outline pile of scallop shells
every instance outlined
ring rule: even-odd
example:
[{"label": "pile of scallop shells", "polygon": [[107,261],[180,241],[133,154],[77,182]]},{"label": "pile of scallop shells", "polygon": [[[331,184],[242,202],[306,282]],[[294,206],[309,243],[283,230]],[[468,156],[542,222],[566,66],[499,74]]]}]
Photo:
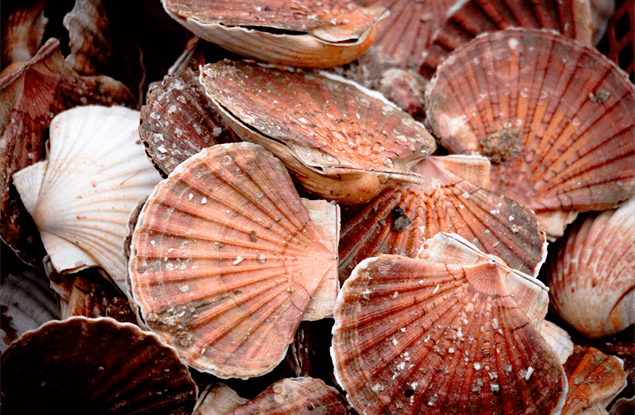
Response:
[{"label": "pile of scallop shells", "polygon": [[597,12],[588,0],[530,1],[423,0],[256,1],[166,0],[128,5],[120,1],[80,0],[61,6],[35,0],[8,6],[3,14],[0,102],[3,267],[2,280],[2,408],[9,413],[39,413],[55,404],[80,413],[248,414],[252,413],[433,414],[621,414],[633,409],[635,353],[635,87],[629,76],[592,46]]}]

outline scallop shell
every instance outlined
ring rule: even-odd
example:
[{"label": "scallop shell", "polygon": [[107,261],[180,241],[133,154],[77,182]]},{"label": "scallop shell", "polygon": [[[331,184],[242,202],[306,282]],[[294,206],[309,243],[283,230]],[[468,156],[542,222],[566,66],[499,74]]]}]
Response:
[{"label": "scallop shell", "polygon": [[635,267],[635,199],[631,199],[616,210],[611,210],[600,213],[589,214],[578,221],[567,230],[566,236],[559,240],[555,252],[548,263],[546,276],[550,291],[552,307],[564,320],[582,334],[592,339],[604,337],[621,331],[635,323],[635,276],[632,271]]},{"label": "scallop shell", "polygon": [[161,0],[166,12],[175,20],[199,37],[242,55],[262,61],[285,65],[319,68],[338,66],[350,62],[363,54],[373,42],[375,34],[375,20],[379,17],[380,11],[363,11],[350,0],[339,1],[327,0],[317,3],[307,0],[288,2],[256,0],[244,1],[228,0],[211,2],[202,0]]},{"label": "scallop shell", "polygon": [[14,174],[13,181],[27,210],[33,218],[54,267],[59,272],[72,272],[90,266],[101,266],[125,292],[126,265],[123,250],[123,242],[126,235],[128,218],[138,201],[148,195],[161,178],[146,157],[138,137],[139,112],[122,107],[85,106],[70,109],[56,116],[51,123],[50,134],[50,151],[47,159]]},{"label": "scallop shell", "polygon": [[334,388],[326,385],[322,380],[308,377],[289,378],[278,381],[266,389],[253,399],[234,410],[231,414],[240,415],[261,414],[282,415],[286,414],[309,415],[325,415],[336,414],[349,415],[353,414],[344,397]]},{"label": "scallop shell", "polygon": [[249,401],[247,399],[241,398],[231,387],[219,382],[215,382],[210,384],[201,395],[194,409],[193,415],[225,415],[229,414],[234,410]]},{"label": "scallop shell", "polygon": [[568,358],[573,352],[574,344],[568,332],[554,323],[547,320],[543,320],[540,329],[540,333],[541,335],[558,355],[562,364],[566,362]]},{"label": "scallop shell", "polygon": [[[444,146],[454,153],[479,153],[492,159],[491,189],[524,204],[541,216],[555,211],[576,212],[607,209],[635,194],[635,86],[629,82],[625,73],[598,52],[551,31],[510,29],[483,35],[458,50],[439,68],[435,79],[426,93],[428,121]],[[558,229],[545,229],[552,237],[561,235],[565,225],[561,224]]]},{"label": "scallop shell", "polygon": [[433,152],[435,148],[434,140],[423,126],[376,94],[328,74],[310,74],[267,68],[251,63],[225,61],[205,66],[201,73],[201,80],[208,94],[225,120],[242,139],[260,144],[281,158],[303,188],[324,198],[336,200],[341,203],[362,203],[371,199],[391,183],[400,181],[421,182],[421,177],[409,171],[410,167]]},{"label": "scallop shell", "polygon": [[623,368],[624,362],[617,357],[607,355],[592,347],[586,348],[575,346],[574,352],[564,365],[568,377],[569,391],[565,405],[562,411],[562,415],[578,415],[607,414],[606,408],[609,404],[627,385],[627,376]]},{"label": "scallop shell", "polygon": [[148,103],[141,108],[141,124],[139,132],[142,140],[146,146],[146,151],[154,163],[165,177],[174,170],[176,166],[204,148],[217,144],[240,141],[224,122],[211,103],[198,80],[198,72],[187,69],[178,75],[167,75],[160,86],[157,86],[150,91],[147,98]]},{"label": "scallop shell", "polygon": [[36,226],[23,207],[18,194],[11,182],[13,173],[22,169],[43,159],[45,155],[46,132],[53,116],[64,110],[75,106],[94,103],[106,105],[134,105],[135,99],[124,85],[108,77],[102,76],[94,78],[80,77],[66,65],[60,51],[60,46],[57,40],[49,39],[32,60],[20,66],[12,66],[6,70],[18,69],[0,79],[0,130],[2,134],[0,141],[0,159],[2,198],[0,211],[1,223],[1,237],[18,255],[24,261],[40,269],[42,258],[45,254]]},{"label": "scallop shell", "polygon": [[196,387],[187,368],[180,360],[175,350],[165,345],[156,335],[143,331],[136,326],[128,323],[121,323],[109,318],[89,319],[82,317],[74,317],[67,320],[47,323],[35,331],[28,332],[10,346],[2,356],[2,407],[8,413],[34,414],[49,412],[53,407],[63,408],[70,413],[115,413],[119,414],[156,413],[190,414],[196,400]]},{"label": "scallop shell", "polygon": [[130,266],[133,294],[149,326],[169,343],[174,345],[191,366],[223,378],[260,376],[270,371],[282,360],[307,307],[323,278],[336,271],[336,254],[327,247],[309,217],[283,165],[262,147],[249,143],[217,145],[204,150],[182,163],[166,180],[159,184],[144,206],[133,234]]},{"label": "scallop shell", "polygon": [[[469,164],[473,158],[485,159],[477,156],[447,156],[443,157],[429,157],[420,162],[412,170],[425,177],[425,184],[394,187],[386,189],[362,210],[344,220],[340,245],[340,258],[339,269],[340,279],[344,280],[355,266],[364,259],[382,253],[415,257],[425,240],[440,232],[456,233],[470,241],[481,250],[499,256],[510,266],[536,276],[546,256],[546,242],[544,234],[540,231],[535,215],[525,207],[509,199],[479,187],[470,182],[475,175],[470,166],[479,174],[479,169]],[[444,168],[458,169],[461,162],[466,172],[459,172],[463,177],[454,174]],[[489,163],[483,166],[489,171]],[[454,159],[452,165],[447,159]]]},{"label": "scallop shell", "polygon": [[557,413],[564,403],[567,388],[565,374],[557,356],[535,329],[546,312],[546,288],[537,280],[506,267],[495,258],[484,255],[459,238],[440,233],[426,244],[425,260],[388,255],[367,259],[359,264],[340,292],[335,313],[332,353],[338,382],[347,391],[349,402],[362,414],[425,414]]},{"label": "scallop shell", "polygon": [[103,68],[107,68],[109,58],[112,54],[112,47],[110,39],[106,10],[103,0],[75,0],[73,9],[64,16],[63,23],[69,34],[69,45],[71,52],[66,58],[67,65],[82,75],[95,75],[103,72]]},{"label": "scallop shell", "polygon": [[[6,14],[2,22],[2,43],[1,47],[2,67],[5,68],[13,63],[29,61],[34,56],[41,45],[48,20],[44,14],[45,9],[47,4],[47,0],[41,0],[19,5],[16,9]],[[6,5],[5,13],[11,7]]]}]

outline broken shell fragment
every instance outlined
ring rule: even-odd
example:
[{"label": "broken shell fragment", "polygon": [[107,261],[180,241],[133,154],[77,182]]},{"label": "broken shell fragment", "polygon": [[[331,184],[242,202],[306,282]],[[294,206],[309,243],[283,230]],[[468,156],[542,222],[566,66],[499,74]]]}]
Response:
[{"label": "broken shell fragment", "polygon": [[536,330],[546,311],[546,288],[539,281],[504,266],[499,259],[482,254],[459,237],[441,234],[429,241],[422,255],[427,259],[414,259],[391,255],[368,258],[358,265],[339,293],[331,351],[338,381],[347,392],[349,402],[362,414],[446,414],[450,413],[493,414],[558,413],[564,403],[567,388],[565,374],[557,356]]},{"label": "broken shell fragment", "polygon": [[184,162],[156,187],[143,208],[133,234],[129,269],[133,294],[149,327],[178,349],[191,366],[223,378],[247,378],[267,374],[282,360],[307,307],[324,277],[337,271],[337,256],[324,242],[313,224],[282,163],[262,147],[250,143],[218,144],[202,151]]},{"label": "broken shell fragment", "polygon": [[301,0],[293,2],[249,1],[226,0],[222,1],[196,0],[162,0],[165,10],[171,17],[196,35],[235,53],[266,62],[300,67],[323,68],[342,65],[355,59],[364,53],[373,42],[375,35],[375,21],[381,16],[381,10],[362,10],[351,0],[338,1],[326,0],[318,3],[307,0]]},{"label": "broken shell fragment", "polygon": [[224,61],[204,66],[201,73],[201,83],[225,120],[242,139],[260,144],[279,157],[304,189],[321,197],[347,204],[363,203],[370,200],[391,183],[402,182],[421,182],[422,178],[409,170],[412,165],[431,154],[435,148],[434,140],[424,127],[407,114],[395,107],[378,94],[362,89],[354,84],[329,74],[313,74],[268,68],[253,63]]},{"label": "broken shell fragment", "polygon": [[566,402],[562,411],[562,415],[571,415],[578,414],[582,415],[607,414],[606,408],[610,403],[627,385],[627,376],[623,368],[624,362],[615,356],[606,355],[599,350],[592,347],[584,348],[575,346],[573,353],[564,365],[568,378],[569,390]]},{"label": "broken shell fragment", "polygon": [[128,323],[120,323],[110,318],[89,319],[84,317],[73,317],[67,320],[49,322],[38,329],[25,334],[2,354],[2,407],[7,413],[40,414],[49,411],[51,407],[65,408],[68,413],[179,414],[190,414],[196,401],[197,390],[186,365],[182,363],[174,349],[166,345],[154,334],[142,331],[139,327]]},{"label": "broken shell fragment", "polygon": [[452,153],[481,154],[492,159],[491,190],[511,198],[534,210],[541,220],[541,215],[562,211],[565,222],[544,230],[553,237],[561,236],[569,213],[611,208],[635,194],[635,87],[624,72],[597,51],[554,32],[541,30],[509,29],[483,35],[453,52],[450,58],[440,67],[426,94],[428,122],[443,144]]},{"label": "broken shell fragment", "polygon": [[[342,281],[347,277],[355,266],[364,259],[381,253],[416,257],[424,241],[440,232],[455,233],[470,241],[481,250],[499,257],[512,268],[536,276],[546,256],[546,241],[534,214],[526,208],[512,200],[479,187],[472,183],[484,184],[481,179],[489,174],[489,162],[481,156],[447,156],[443,157],[428,157],[411,169],[425,178],[423,185],[411,184],[391,187],[385,190],[361,210],[353,214],[348,214],[343,226],[340,247],[339,275]],[[398,225],[399,220],[406,221],[406,226]],[[447,169],[452,169],[459,174],[454,174]],[[479,160],[487,163],[477,164]]]},{"label": "broken shell fragment", "polygon": [[122,107],[83,106],[71,109],[58,114],[51,123],[49,144],[50,150],[47,159],[14,173],[13,181],[27,210],[34,220],[54,268],[59,272],[73,272],[89,266],[101,266],[125,293],[126,265],[123,250],[123,242],[126,235],[128,218],[138,201],[148,195],[160,180],[160,176],[147,159],[138,136],[139,112]]},{"label": "broken shell fragment", "polygon": [[569,228],[564,237],[557,241],[557,247],[548,263],[546,276],[549,287],[552,307],[565,321],[585,336],[594,339],[604,337],[621,331],[635,323],[635,248],[635,199],[632,199],[615,210],[610,210],[599,213],[590,213],[582,217]]},{"label": "broken shell fragment", "polygon": [[177,165],[201,150],[216,144],[241,141],[238,137],[232,132],[219,115],[207,96],[198,80],[199,73],[186,68],[180,75],[167,75],[161,84],[151,89],[147,98],[148,103],[141,108],[141,118],[140,135],[146,147],[147,154],[160,171],[164,177],[171,173]]}]

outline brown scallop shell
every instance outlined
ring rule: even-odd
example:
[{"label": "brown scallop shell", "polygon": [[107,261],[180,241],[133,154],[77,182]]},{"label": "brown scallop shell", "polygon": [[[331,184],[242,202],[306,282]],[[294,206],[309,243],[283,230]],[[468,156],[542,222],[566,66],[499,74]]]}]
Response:
[{"label": "brown scallop shell", "polygon": [[[494,414],[557,413],[564,403],[566,392],[566,378],[558,357],[535,329],[546,312],[546,288],[536,280],[504,266],[499,260],[483,255],[459,238],[441,233],[428,242],[423,254],[426,260],[387,255],[368,259],[359,264],[340,292],[335,313],[332,353],[338,382],[348,392],[348,401],[362,414],[446,414],[451,413],[474,414]],[[523,310],[530,311],[530,319]],[[545,311],[536,314],[537,308]]]},{"label": "brown scallop shell", "polygon": [[141,138],[145,145],[147,154],[164,177],[171,173],[177,165],[201,150],[216,144],[241,141],[224,122],[211,103],[198,79],[198,71],[193,71],[189,68],[177,75],[167,75],[161,84],[151,89],[147,98],[148,103],[141,108],[141,123],[139,131]]},{"label": "brown scallop shell", "polygon": [[106,105],[134,105],[135,99],[124,85],[108,77],[102,76],[94,78],[80,77],[66,65],[60,51],[60,46],[57,40],[49,39],[32,60],[21,66],[13,66],[9,69],[17,71],[9,73],[3,72],[4,76],[0,81],[0,129],[1,133],[0,146],[3,150],[0,157],[0,167],[2,171],[1,232],[2,239],[15,251],[22,260],[37,267],[41,267],[44,250],[35,224],[25,210],[14,187],[11,183],[13,173],[44,159],[46,134],[52,118],[62,111],[76,106],[94,103]]},{"label": "brown scallop shell", "polygon": [[282,163],[262,147],[250,143],[219,144],[202,151],[184,162],[164,181],[158,185],[141,212],[132,239],[130,270],[133,295],[150,327],[178,350],[191,366],[223,378],[234,377],[246,378],[262,375],[270,371],[282,360],[308,304],[324,277],[336,271],[336,254],[327,247],[309,217]]},{"label": "brown scallop shell", "polygon": [[3,69],[16,62],[25,62],[31,60],[41,46],[45,30],[48,20],[44,14],[47,4],[47,0],[40,0],[19,5],[16,9],[8,13],[7,10],[11,7],[7,5],[4,11],[6,14],[2,21],[1,56]]},{"label": "brown scallop shell", "polygon": [[[454,153],[482,154],[492,159],[491,190],[518,201],[536,212],[540,221],[541,215],[561,211],[565,213],[607,209],[635,194],[635,87],[624,72],[597,51],[550,31],[540,30],[509,29],[482,35],[467,45],[454,51],[450,58],[440,67],[426,94],[428,122],[445,147]],[[561,223],[557,229],[544,229],[552,236],[560,236],[567,223]]]},{"label": "brown scallop shell", "polygon": [[351,61],[363,54],[373,42],[375,34],[375,20],[379,17],[380,11],[361,10],[352,0],[335,1],[327,0],[316,2],[308,0],[299,0],[292,2],[273,0],[226,0],[218,1],[194,0],[162,0],[165,10],[175,20],[201,38],[241,55],[267,62],[285,65],[319,68],[338,66]]},{"label": "brown scallop shell", "polygon": [[[416,257],[424,241],[441,232],[456,233],[470,241],[481,250],[499,256],[511,267],[532,275],[537,275],[546,255],[546,242],[544,234],[540,231],[535,215],[525,207],[509,199],[472,184],[463,172],[463,178],[444,169],[443,162],[455,158],[455,168],[462,158],[467,164],[470,157],[460,156],[441,157],[430,157],[418,163],[413,169],[425,178],[424,184],[393,187],[386,189],[363,209],[343,222],[339,253],[340,257],[339,269],[340,279],[344,280],[355,266],[364,259],[381,253]],[[489,162],[484,166],[489,173]]]},{"label": "brown scallop shell", "polygon": [[615,210],[588,214],[574,223],[560,240],[548,263],[546,276],[549,287],[552,307],[564,320],[582,334],[592,339],[604,337],[621,331],[635,323],[635,276],[632,272],[635,268],[635,198]]},{"label": "brown scallop shell", "polygon": [[143,331],[136,326],[128,323],[120,323],[110,318],[89,319],[84,317],[74,317],[66,320],[49,322],[38,329],[27,333],[9,347],[2,356],[2,408],[8,413],[34,414],[49,412],[51,408],[62,408],[69,413],[131,414],[141,413],[172,414],[190,414],[196,401],[196,387],[186,366],[182,362],[174,349],[165,345],[156,335]]},{"label": "brown scallop shell", "polygon": [[607,413],[605,407],[627,386],[627,376],[623,368],[624,362],[617,357],[608,355],[593,347],[584,348],[575,346],[573,353],[563,366],[567,374],[569,390],[566,402],[562,411],[562,415],[572,415],[576,414],[587,415]]},{"label": "brown scallop shell", "polygon": [[94,75],[103,73],[103,69],[107,67],[109,58],[112,54],[112,47],[110,39],[108,21],[104,0],[75,0],[73,9],[64,16],[63,23],[69,34],[69,45],[71,52],[66,58],[67,64],[81,75]]},{"label": "brown scallop shell", "polygon": [[200,78],[208,94],[225,120],[242,139],[260,144],[281,158],[303,188],[324,198],[351,204],[368,201],[391,183],[403,181],[420,182],[422,177],[411,172],[410,167],[433,152],[435,148],[434,140],[423,126],[376,94],[364,90],[334,75],[302,73],[263,67],[253,63],[224,61],[204,66]]}]

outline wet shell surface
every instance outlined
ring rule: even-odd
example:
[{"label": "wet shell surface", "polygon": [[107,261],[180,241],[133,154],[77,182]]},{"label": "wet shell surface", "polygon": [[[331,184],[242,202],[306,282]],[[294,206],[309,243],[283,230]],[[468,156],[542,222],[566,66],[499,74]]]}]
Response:
[{"label": "wet shell surface", "polygon": [[160,176],[147,159],[138,136],[139,112],[122,107],[84,106],[65,111],[52,119],[50,131],[50,150],[47,158],[14,174],[13,181],[27,210],[31,214],[55,269],[59,272],[73,272],[86,267],[101,266],[125,292],[126,265],[123,250],[123,242],[127,232],[128,217],[140,199],[146,198],[160,180]]},{"label": "wet shell surface", "polygon": [[161,84],[151,89],[147,99],[148,103],[141,108],[141,124],[139,132],[146,147],[147,154],[165,177],[174,170],[176,166],[204,148],[217,144],[241,141],[222,120],[207,96],[198,80],[198,72],[186,68],[182,73],[175,75],[167,75]]},{"label": "wet shell surface", "polygon": [[492,257],[488,257],[470,247],[466,241],[452,235],[440,234],[428,242],[422,254],[427,259],[414,259],[388,255],[368,259],[359,264],[340,292],[336,309],[331,352],[338,381],[348,394],[348,401],[362,414],[446,414],[450,413],[489,414],[557,413],[564,403],[567,388],[565,375],[558,358],[536,330],[546,311],[546,288],[535,279],[508,268]]},{"label": "wet shell surface", "polygon": [[242,1],[228,0],[218,1],[194,0],[161,0],[166,11],[175,20],[199,37],[241,55],[267,62],[301,67],[324,68],[342,65],[355,59],[364,53],[373,42],[375,34],[375,21],[380,15],[380,11],[362,10],[349,0],[340,1],[326,0],[318,3],[307,0],[291,2],[273,0]]},{"label": "wet shell surface", "polygon": [[[535,215],[525,207],[509,199],[479,187],[488,184],[477,182],[489,174],[489,161],[478,156],[427,157],[411,169],[424,177],[424,184],[394,186],[386,189],[362,209],[347,217],[343,224],[340,251],[339,275],[341,280],[345,279],[356,265],[367,257],[376,256],[382,253],[415,257],[425,241],[440,232],[455,233],[470,241],[482,251],[496,255],[502,259],[511,267],[536,276],[546,255],[546,240],[539,228]],[[480,168],[471,164],[476,161],[485,161]],[[454,169],[459,174],[455,174],[445,168]]]},{"label": "wet shell surface", "polygon": [[139,327],[128,323],[120,323],[110,318],[89,319],[84,317],[75,317],[62,321],[52,321],[33,331],[27,333],[9,347],[2,356],[2,404],[7,413],[35,414],[48,412],[53,407],[64,408],[69,413],[120,414],[155,413],[190,414],[195,403],[197,391],[186,365],[182,363],[174,349],[166,345],[154,334],[142,331]]},{"label": "wet shell surface", "polygon": [[312,74],[267,68],[253,63],[224,61],[205,66],[201,73],[201,80],[208,94],[225,120],[242,139],[260,144],[271,151],[282,160],[303,188],[324,198],[350,204],[368,201],[391,183],[400,181],[421,182],[422,178],[408,169],[435,150],[434,140],[421,124],[380,97],[332,75]]},{"label": "wet shell surface", "polygon": [[130,266],[133,294],[149,327],[178,349],[191,366],[224,378],[232,377],[247,378],[262,375],[270,371],[282,360],[307,307],[323,278],[337,271],[337,255],[326,246],[303,205],[284,166],[272,154],[254,143],[219,144],[202,151],[181,164],[166,180],[159,184],[144,206],[133,234]]},{"label": "wet shell surface", "polygon": [[[570,213],[611,208],[632,196],[635,190],[635,87],[618,67],[595,50],[550,31],[510,29],[480,36],[469,44],[454,51],[450,58],[440,67],[426,94],[428,122],[445,147],[454,153],[481,154],[492,159],[491,190],[521,202],[540,215],[557,212]],[[544,230],[552,236],[562,235],[566,222]]]},{"label": "wet shell surface", "polygon": [[565,405],[562,411],[562,415],[570,415],[579,414],[584,415],[607,414],[606,408],[609,404],[627,385],[627,376],[623,368],[624,362],[615,356],[606,355],[599,350],[592,347],[584,348],[575,346],[574,351],[564,366],[568,378],[569,390]]},{"label": "wet shell surface", "polygon": [[36,56],[29,62],[5,69],[0,84],[0,109],[0,130],[3,134],[0,138],[0,160],[2,197],[1,204],[1,237],[17,254],[24,261],[39,268],[45,253],[36,226],[25,210],[11,181],[14,173],[45,158],[46,132],[53,116],[67,109],[80,105],[92,104],[111,105],[133,105],[135,100],[128,89],[122,84],[108,77],[102,76],[91,78],[78,76],[72,69],[67,66],[61,53],[59,41],[50,38],[39,50]]},{"label": "wet shell surface", "polygon": [[632,272],[635,268],[635,198],[615,210],[610,210],[600,213],[591,213],[581,218],[570,227],[563,238],[558,241],[557,248],[548,263],[546,277],[550,288],[551,306],[564,320],[582,334],[593,339],[605,337],[623,330],[635,323],[635,276]]}]

